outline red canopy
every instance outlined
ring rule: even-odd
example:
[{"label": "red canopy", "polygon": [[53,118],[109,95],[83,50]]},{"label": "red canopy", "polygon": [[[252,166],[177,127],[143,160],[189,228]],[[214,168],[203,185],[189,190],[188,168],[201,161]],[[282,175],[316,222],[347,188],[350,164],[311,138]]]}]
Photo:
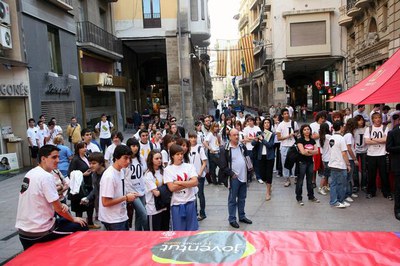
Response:
[{"label": "red canopy", "polygon": [[355,104],[365,104],[388,103],[393,103],[400,102],[400,48],[381,66],[374,72],[366,78],[346,91],[329,100],[329,102],[345,102]]}]

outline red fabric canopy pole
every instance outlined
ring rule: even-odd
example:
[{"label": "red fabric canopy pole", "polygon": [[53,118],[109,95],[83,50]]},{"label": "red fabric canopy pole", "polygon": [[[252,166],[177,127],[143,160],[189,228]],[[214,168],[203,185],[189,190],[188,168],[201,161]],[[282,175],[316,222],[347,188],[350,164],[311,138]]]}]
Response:
[{"label": "red fabric canopy pole", "polygon": [[354,86],[330,100],[327,102],[345,102],[355,104],[365,104],[388,103],[400,102],[400,48],[381,66],[369,76]]}]

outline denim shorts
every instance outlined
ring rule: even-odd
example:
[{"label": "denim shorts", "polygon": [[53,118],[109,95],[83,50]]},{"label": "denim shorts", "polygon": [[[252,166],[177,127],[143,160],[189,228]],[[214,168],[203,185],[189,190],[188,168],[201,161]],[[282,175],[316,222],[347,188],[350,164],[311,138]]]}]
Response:
[{"label": "denim shorts", "polygon": [[324,168],[323,174],[324,178],[328,179],[329,178],[331,174],[331,170],[329,166],[328,167],[328,162],[323,162]]}]

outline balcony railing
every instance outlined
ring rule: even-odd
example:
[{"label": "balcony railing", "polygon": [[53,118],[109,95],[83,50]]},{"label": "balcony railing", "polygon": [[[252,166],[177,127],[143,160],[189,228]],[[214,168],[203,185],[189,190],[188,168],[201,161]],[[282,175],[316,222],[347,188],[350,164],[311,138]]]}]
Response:
[{"label": "balcony railing", "polygon": [[161,28],[161,14],[159,13],[144,13],[143,16],[143,24],[144,28]]},{"label": "balcony railing", "polygon": [[47,0],[50,2],[67,11],[73,10],[73,0]]},{"label": "balcony railing", "polygon": [[117,37],[92,23],[87,21],[77,22],[77,38],[79,43],[91,43],[118,54],[122,54],[122,43]]},{"label": "balcony railing", "polygon": [[361,11],[361,9],[357,7],[356,7],[355,3],[356,5],[356,0],[347,0],[347,15],[351,17],[357,16]]}]

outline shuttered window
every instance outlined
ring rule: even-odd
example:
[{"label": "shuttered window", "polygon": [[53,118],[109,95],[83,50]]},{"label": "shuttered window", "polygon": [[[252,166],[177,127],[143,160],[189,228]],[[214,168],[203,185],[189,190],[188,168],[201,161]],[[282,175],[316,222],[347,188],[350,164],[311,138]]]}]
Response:
[{"label": "shuttered window", "polygon": [[312,21],[314,22],[290,23],[290,46],[293,47],[299,46],[320,45],[324,45],[327,43],[326,38],[326,21]]},{"label": "shuttered window", "polygon": [[[70,122],[72,116],[75,116],[76,110],[75,106],[75,102],[71,101],[58,101],[60,102],[54,101],[49,102],[45,101],[47,102],[41,102],[41,113],[46,115],[47,122],[48,120],[49,122],[50,118],[55,117],[58,125],[60,125],[64,132],[66,132],[67,127]],[[80,123],[80,121],[77,122]]]},{"label": "shuttered window", "polygon": [[190,0],[190,2],[191,8],[190,6],[191,20],[193,21],[197,21],[199,20],[198,11],[198,0]]}]

